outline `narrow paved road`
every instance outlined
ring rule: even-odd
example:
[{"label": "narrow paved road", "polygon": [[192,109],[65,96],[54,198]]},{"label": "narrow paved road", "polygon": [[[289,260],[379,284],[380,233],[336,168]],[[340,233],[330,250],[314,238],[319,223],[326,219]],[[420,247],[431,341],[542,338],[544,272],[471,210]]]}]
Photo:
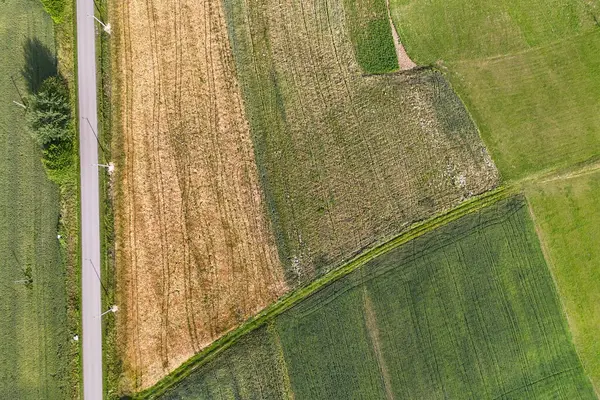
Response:
[{"label": "narrow paved road", "polygon": [[89,16],[94,14],[94,0],[77,0],[77,39],[78,75],[79,131],[80,144],[81,214],[82,322],[83,374],[84,400],[101,400],[103,395],[102,353],[101,315],[101,284],[94,268],[100,273],[99,187],[98,174],[98,167],[94,166],[98,161],[98,146],[96,137],[97,127],[97,98],[95,40],[95,21]]}]

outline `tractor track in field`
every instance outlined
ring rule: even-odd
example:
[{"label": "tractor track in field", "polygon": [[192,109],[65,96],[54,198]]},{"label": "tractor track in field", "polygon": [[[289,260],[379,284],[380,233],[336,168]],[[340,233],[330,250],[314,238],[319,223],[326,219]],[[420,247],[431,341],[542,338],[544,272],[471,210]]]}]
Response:
[{"label": "tractor track in field", "polygon": [[126,66],[123,87],[123,118],[116,122],[123,127],[124,165],[118,167],[124,172],[116,202],[117,246],[117,262],[123,284],[118,295],[124,306],[118,322],[119,329],[128,332],[119,347],[124,364],[121,386],[125,392],[137,391],[149,386],[218,337],[278,297],[285,288],[268,224],[264,215],[247,123],[243,120],[243,106],[233,72],[233,61],[223,37],[227,34],[221,7],[205,0],[198,8],[187,0],[171,0],[160,4],[147,0],[137,0],[116,7],[119,25],[124,27],[117,54]]}]

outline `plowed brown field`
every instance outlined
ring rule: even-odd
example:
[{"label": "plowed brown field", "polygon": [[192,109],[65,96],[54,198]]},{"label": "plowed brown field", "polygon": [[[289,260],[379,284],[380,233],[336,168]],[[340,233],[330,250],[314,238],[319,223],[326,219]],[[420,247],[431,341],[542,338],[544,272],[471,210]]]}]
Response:
[{"label": "plowed brown field", "polygon": [[121,310],[117,315],[123,371],[122,390],[133,391],[148,387],[212,341],[273,301],[286,290],[282,271],[260,191],[252,144],[236,77],[221,3],[207,0],[130,1],[113,3],[115,66],[120,73],[114,89],[117,100],[115,147],[118,154],[116,204],[118,297]]}]

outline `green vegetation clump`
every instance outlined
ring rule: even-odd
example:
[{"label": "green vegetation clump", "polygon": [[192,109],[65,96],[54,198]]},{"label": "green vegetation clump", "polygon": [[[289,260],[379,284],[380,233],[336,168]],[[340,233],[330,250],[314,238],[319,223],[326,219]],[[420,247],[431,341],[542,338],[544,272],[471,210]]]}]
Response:
[{"label": "green vegetation clump", "polygon": [[594,399],[595,395],[575,351],[561,307],[523,198],[514,197],[449,223],[371,260],[351,273],[323,288],[277,317],[269,325],[244,339],[192,373],[161,398],[211,399],[215,398],[261,399],[261,391],[268,382],[274,382],[278,388],[287,387],[287,391],[270,392],[273,399],[296,398],[324,399],[339,398],[386,398],[407,399],[446,398],[459,399],[486,398],[548,399],[559,393],[563,398]]},{"label": "green vegetation clump", "polygon": [[65,9],[65,0],[41,0],[45,10],[51,17],[54,22],[58,24],[62,22],[63,17],[63,13]]},{"label": "green vegetation clump", "polygon": [[597,172],[567,179],[550,181],[533,187],[528,195],[539,230],[541,240],[545,245],[550,264],[569,322],[575,343],[584,367],[598,392],[600,392],[600,342],[597,337],[600,330],[600,250],[598,243],[600,231],[600,173]]},{"label": "green vegetation clump", "polygon": [[28,113],[28,122],[31,129],[38,144],[44,148],[53,145],[59,145],[63,142],[68,142],[72,141],[70,128],[71,116],[71,110],[69,100],[69,94],[67,84],[60,78],[56,76],[45,79],[38,92],[33,94],[30,98]]},{"label": "green vegetation clump", "polygon": [[[35,140],[42,149],[43,156],[42,160],[48,171],[51,178],[55,178],[68,173],[73,165],[75,156],[74,135],[74,130],[72,126],[71,106],[69,98],[69,90],[65,81],[60,76],[52,76],[43,81],[39,90],[30,97],[29,106],[27,116],[28,124]],[[54,179],[57,183],[61,183],[59,179]]]},{"label": "green vegetation clump", "polygon": [[346,12],[346,25],[349,30],[351,40],[354,46],[357,62],[366,73],[384,73],[396,71],[399,68],[389,21],[385,0],[372,0],[364,1],[344,0]]}]

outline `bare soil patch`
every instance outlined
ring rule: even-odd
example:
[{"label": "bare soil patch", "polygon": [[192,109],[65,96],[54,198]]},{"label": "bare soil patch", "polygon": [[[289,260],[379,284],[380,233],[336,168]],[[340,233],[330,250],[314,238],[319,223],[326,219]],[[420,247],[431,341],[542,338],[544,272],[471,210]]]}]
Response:
[{"label": "bare soil patch", "polygon": [[136,391],[149,387],[195,353],[280,296],[286,289],[280,264],[259,187],[252,143],[237,82],[222,9],[219,2],[183,0],[133,1],[113,3],[115,69],[120,74],[115,90],[119,99],[115,148],[120,152],[116,178],[117,194],[115,210],[119,305],[123,311],[117,314],[123,369],[122,392]]},{"label": "bare soil patch", "polygon": [[417,65],[410,58],[401,42],[395,26],[391,16],[389,0],[386,0],[387,13],[392,33],[395,48],[399,66],[401,70],[409,70],[415,68]]}]

